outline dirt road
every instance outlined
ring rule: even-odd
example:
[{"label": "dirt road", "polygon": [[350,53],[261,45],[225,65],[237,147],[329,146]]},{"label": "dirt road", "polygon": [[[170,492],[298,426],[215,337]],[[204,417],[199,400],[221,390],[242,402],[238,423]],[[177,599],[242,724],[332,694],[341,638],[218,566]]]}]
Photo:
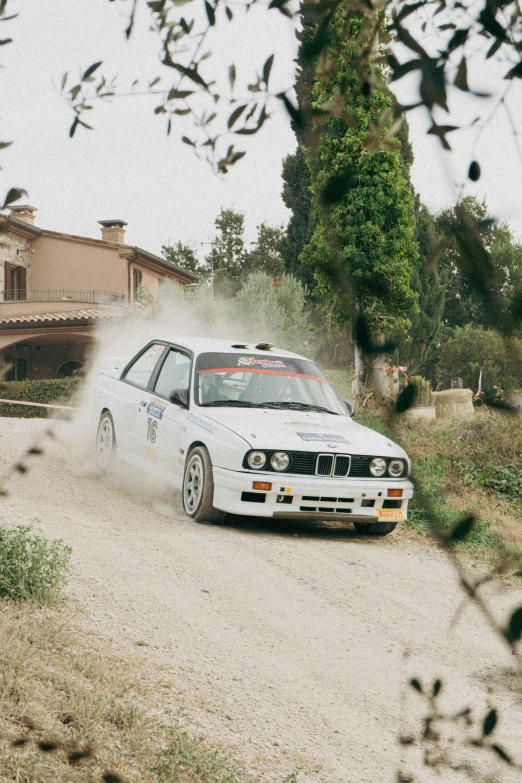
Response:
[{"label": "dirt road", "polygon": [[[462,598],[454,574],[441,554],[398,533],[381,540],[365,540],[352,530],[315,525],[246,523],[220,527],[197,526],[143,485],[138,474],[129,481],[101,479],[86,467],[73,430],[41,458],[34,458],[29,475],[12,477],[9,496],[0,507],[0,516],[10,524],[33,522],[36,528],[51,537],[61,537],[73,547],[74,570],[68,591],[86,607],[86,619],[101,633],[170,671],[173,704],[180,703],[200,727],[201,734],[224,747],[264,781],[280,781],[296,770],[301,783],[382,783],[394,781],[401,754],[414,765],[414,753],[397,745],[398,731],[413,729],[424,707],[406,682],[414,674],[427,683],[439,676],[445,681],[445,706],[453,709],[473,705],[480,715],[491,698],[504,712],[497,739],[513,750],[520,749],[519,729],[522,715],[517,693],[503,685],[490,697],[486,689],[512,667],[512,659],[473,609],[467,606],[453,628],[451,623]],[[7,466],[47,424],[41,421],[0,419],[0,456]],[[499,614],[522,601],[522,592],[513,588],[492,589]],[[500,769],[498,780],[511,780]]]}]

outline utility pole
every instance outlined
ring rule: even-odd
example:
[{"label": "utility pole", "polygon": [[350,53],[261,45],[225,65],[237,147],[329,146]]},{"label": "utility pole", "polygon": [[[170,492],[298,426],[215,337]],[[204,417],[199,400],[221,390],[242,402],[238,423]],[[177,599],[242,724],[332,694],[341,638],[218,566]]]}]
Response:
[{"label": "utility pole", "polygon": [[215,294],[215,275],[217,272],[224,271],[225,267],[217,269],[214,268],[214,253],[215,253],[214,249],[215,241],[209,242],[201,242],[200,245],[208,245],[212,246],[212,249],[210,257],[211,267],[211,289],[213,298]]}]

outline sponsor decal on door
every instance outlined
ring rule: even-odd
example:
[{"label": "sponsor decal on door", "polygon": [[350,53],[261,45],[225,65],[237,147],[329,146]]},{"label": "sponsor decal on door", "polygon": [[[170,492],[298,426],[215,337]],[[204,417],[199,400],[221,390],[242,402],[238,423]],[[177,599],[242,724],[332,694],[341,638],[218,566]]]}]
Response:
[{"label": "sponsor decal on door", "polygon": [[153,398],[149,403],[147,407],[147,413],[161,420],[166,409],[169,403],[159,399]]}]

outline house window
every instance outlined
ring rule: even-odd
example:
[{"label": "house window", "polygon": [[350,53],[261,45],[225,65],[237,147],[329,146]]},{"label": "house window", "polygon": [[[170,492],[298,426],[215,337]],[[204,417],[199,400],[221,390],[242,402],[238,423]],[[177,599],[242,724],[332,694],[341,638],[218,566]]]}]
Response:
[{"label": "house window", "polygon": [[133,301],[137,301],[137,295],[139,287],[142,282],[142,272],[137,269],[133,269]]},{"label": "house window", "polygon": [[4,271],[5,276],[4,289],[4,298],[6,301],[23,300],[27,299],[27,271],[25,267],[15,265],[10,263],[6,263]]},{"label": "house window", "polygon": [[21,381],[27,379],[27,358],[14,358],[6,356],[5,361],[10,368],[5,375],[5,381]]}]

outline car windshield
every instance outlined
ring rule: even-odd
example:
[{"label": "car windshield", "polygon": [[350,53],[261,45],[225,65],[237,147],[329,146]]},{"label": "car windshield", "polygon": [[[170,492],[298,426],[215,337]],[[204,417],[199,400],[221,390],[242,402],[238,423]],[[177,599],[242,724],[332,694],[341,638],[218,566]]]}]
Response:
[{"label": "car windshield", "polygon": [[203,353],[197,358],[195,398],[198,405],[207,406],[275,408],[327,412],[339,415],[346,415],[346,409],[329,382],[316,365],[307,360],[276,356],[217,353]]}]

